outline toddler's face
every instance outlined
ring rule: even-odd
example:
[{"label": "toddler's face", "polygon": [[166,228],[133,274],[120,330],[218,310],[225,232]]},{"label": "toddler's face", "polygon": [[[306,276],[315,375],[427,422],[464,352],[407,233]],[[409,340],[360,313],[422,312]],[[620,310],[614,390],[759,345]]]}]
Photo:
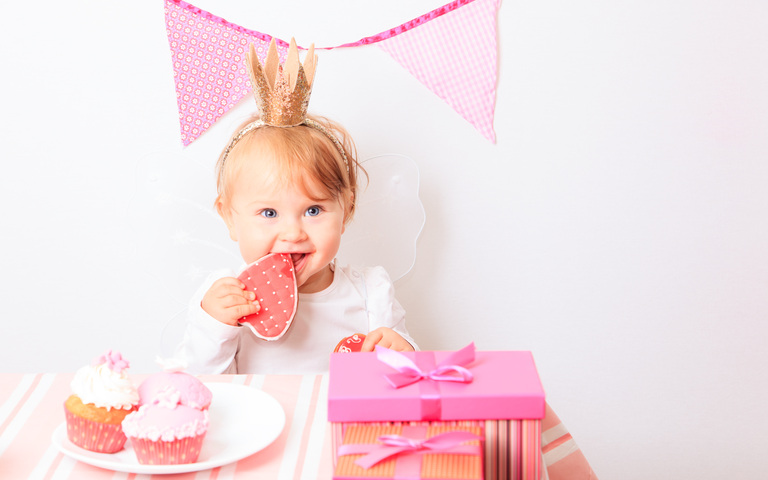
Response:
[{"label": "toddler's face", "polygon": [[220,202],[217,206],[228,227],[231,238],[238,243],[242,257],[248,264],[270,253],[290,253],[293,260],[300,293],[311,293],[323,290],[331,284],[333,277],[329,264],[336,256],[345,227],[345,210],[342,201],[330,198],[318,200],[312,198],[295,182],[271,182],[255,165],[243,168],[231,185],[230,203]]}]

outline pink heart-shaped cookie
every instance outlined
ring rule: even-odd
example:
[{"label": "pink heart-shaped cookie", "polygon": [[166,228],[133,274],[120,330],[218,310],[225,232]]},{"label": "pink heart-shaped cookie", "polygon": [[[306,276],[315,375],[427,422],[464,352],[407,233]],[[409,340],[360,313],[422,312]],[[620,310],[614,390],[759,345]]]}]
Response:
[{"label": "pink heart-shaped cookie", "polygon": [[246,290],[255,292],[257,300],[262,308],[258,312],[240,319],[239,323],[249,327],[257,337],[270,341],[279,339],[287,332],[291,325],[296,311],[298,297],[295,273],[290,255],[286,254],[268,254],[246,267],[238,277],[246,286]]}]

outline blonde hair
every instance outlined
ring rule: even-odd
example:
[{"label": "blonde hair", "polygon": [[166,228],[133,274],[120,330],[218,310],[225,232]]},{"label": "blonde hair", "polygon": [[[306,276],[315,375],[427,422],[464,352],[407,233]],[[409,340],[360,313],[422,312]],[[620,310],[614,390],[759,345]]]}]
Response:
[{"label": "blonde hair", "polygon": [[[357,198],[358,174],[362,173],[367,176],[358,161],[355,145],[347,131],[340,125],[326,118],[308,115],[307,117],[319,123],[338,140],[344,151],[345,159],[338,148],[326,133],[307,125],[289,127],[261,126],[249,132],[237,141],[228,154],[226,149],[222,152],[216,165],[218,202],[228,202],[231,198],[230,186],[232,181],[247,162],[260,152],[269,151],[275,160],[275,165],[270,173],[276,182],[289,182],[298,181],[303,190],[311,197],[325,196],[343,202],[346,208],[345,215],[345,223],[349,222],[354,214]],[[238,132],[259,118],[254,116],[234,131]],[[323,192],[316,191],[319,186]]]}]

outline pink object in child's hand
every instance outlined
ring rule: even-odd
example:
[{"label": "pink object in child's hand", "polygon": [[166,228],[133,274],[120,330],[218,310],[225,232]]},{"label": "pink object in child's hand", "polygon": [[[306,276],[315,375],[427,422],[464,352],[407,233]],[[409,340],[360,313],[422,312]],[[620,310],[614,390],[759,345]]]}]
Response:
[{"label": "pink object in child's hand", "polygon": [[249,327],[257,337],[270,341],[279,339],[287,332],[292,323],[296,310],[298,296],[295,273],[290,255],[286,254],[269,254],[246,267],[238,277],[246,286],[246,290],[254,292],[261,308],[257,313],[241,318],[239,323]]},{"label": "pink object in child's hand", "polygon": [[357,333],[351,336],[346,337],[340,341],[334,349],[334,353],[338,352],[343,353],[360,352],[365,338],[364,334]]}]

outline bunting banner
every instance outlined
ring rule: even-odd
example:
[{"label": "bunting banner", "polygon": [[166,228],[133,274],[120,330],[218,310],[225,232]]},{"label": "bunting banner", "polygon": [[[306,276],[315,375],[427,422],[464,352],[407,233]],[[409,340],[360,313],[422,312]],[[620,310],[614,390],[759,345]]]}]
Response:
[{"label": "bunting banner", "polygon": [[[456,0],[390,30],[351,43],[315,49],[350,48],[376,44],[431,91],[441,98],[491,142],[496,142],[493,126],[497,76],[497,41],[496,18],[500,0]],[[180,0],[165,0],[166,29],[172,56],[182,142],[186,147],[250,92],[251,86],[245,63],[249,44],[253,44],[263,62],[272,36],[242,27]],[[275,38],[281,62],[285,60],[288,44],[283,40]]]}]

